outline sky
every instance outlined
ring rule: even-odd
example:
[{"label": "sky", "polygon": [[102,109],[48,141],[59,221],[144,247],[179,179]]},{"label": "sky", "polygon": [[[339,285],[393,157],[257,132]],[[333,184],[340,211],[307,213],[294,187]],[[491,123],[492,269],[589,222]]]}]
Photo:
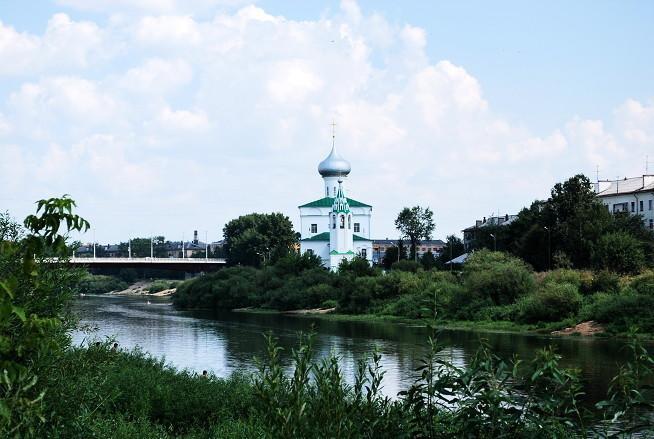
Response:
[{"label": "sky", "polygon": [[92,228],[81,241],[116,242],[137,236],[163,235],[170,240],[190,239],[194,229],[211,241],[221,238],[224,222],[250,212],[283,212],[299,225],[298,205],[322,197],[323,185],[316,166],[331,150],[331,122],[336,122],[336,148],[352,164],[347,196],[373,205],[373,238],[397,238],[393,220],[404,206],[429,206],[434,212],[436,239],[455,234],[485,216],[516,213],[536,199],[546,199],[553,184],[579,173],[604,179],[643,175],[649,156],[654,169],[654,7],[653,1],[566,1],[532,2],[346,0],[342,1],[140,0],[0,1],[0,209],[19,219],[33,212],[38,199],[69,193]]}]

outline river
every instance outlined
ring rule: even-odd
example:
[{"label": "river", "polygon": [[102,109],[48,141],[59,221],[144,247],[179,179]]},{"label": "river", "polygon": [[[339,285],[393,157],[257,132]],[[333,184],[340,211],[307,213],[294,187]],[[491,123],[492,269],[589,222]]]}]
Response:
[{"label": "river", "polygon": [[[180,369],[186,368],[198,372],[205,369],[219,377],[226,377],[237,371],[251,371],[256,368],[254,358],[265,355],[265,343],[263,333],[272,332],[284,349],[282,358],[285,364],[290,364],[290,350],[297,345],[299,331],[307,331],[314,325],[317,332],[315,346],[317,357],[323,357],[332,352],[339,356],[346,376],[350,381],[357,359],[367,355],[376,347],[382,354],[382,364],[386,373],[383,384],[385,394],[393,396],[410,385],[414,368],[426,350],[428,333],[425,328],[385,323],[340,322],[282,315],[238,313],[230,312],[217,313],[182,311],[175,309],[169,299],[114,296],[86,296],[75,300],[75,309],[83,325],[95,328],[92,332],[78,330],[73,333],[73,342],[77,345],[113,336],[122,348],[130,349],[138,346],[155,357],[164,357],[168,363]],[[505,358],[511,358],[515,353],[523,360],[531,360],[537,350],[552,344],[563,357],[562,364],[567,367],[579,368],[583,377],[587,403],[597,401],[604,396],[610,380],[617,371],[619,362],[625,360],[627,355],[622,342],[604,339],[573,337],[566,338],[505,333],[477,333],[469,331],[443,331],[438,340],[446,347],[442,353],[458,365],[465,365],[479,346],[481,337],[487,340],[494,352]]]}]

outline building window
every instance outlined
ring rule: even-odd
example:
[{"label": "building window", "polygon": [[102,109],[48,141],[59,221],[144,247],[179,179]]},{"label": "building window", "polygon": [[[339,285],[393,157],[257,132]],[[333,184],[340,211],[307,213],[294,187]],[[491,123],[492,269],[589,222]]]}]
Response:
[{"label": "building window", "polygon": [[348,229],[351,229],[352,228],[351,219],[351,215],[348,215]]},{"label": "building window", "polygon": [[360,223],[356,223],[355,221],[354,226],[354,233],[359,233],[360,231]]},{"label": "building window", "polygon": [[639,203],[639,209],[641,212],[644,211],[644,201],[640,200]]},{"label": "building window", "polygon": [[332,228],[335,229],[336,227],[336,215],[333,215]]},{"label": "building window", "polygon": [[337,193],[336,188],[335,186],[333,189],[333,193],[334,197],[335,197]]},{"label": "building window", "polygon": [[632,201],[631,204],[631,211],[632,213],[635,212],[635,202]]},{"label": "building window", "polygon": [[315,234],[316,232],[317,234],[317,224],[311,224],[311,233]]},{"label": "building window", "polygon": [[307,249],[306,252],[307,254],[312,255],[314,254],[314,251],[311,249]]},{"label": "building window", "polygon": [[626,203],[618,203],[613,205],[613,213],[624,212],[626,212],[628,208],[628,203],[624,202]]},{"label": "building window", "polygon": [[365,259],[367,259],[367,249],[362,249],[361,252],[361,257]]},{"label": "building window", "polygon": [[649,199],[651,200],[648,200],[648,209],[651,210],[653,209],[653,200]]},{"label": "building window", "polygon": [[328,198],[329,196],[329,189],[330,188],[326,187],[326,194]]},{"label": "building window", "polygon": [[340,215],[340,229],[344,229],[345,227],[345,217],[344,215]]},{"label": "building window", "polygon": [[654,221],[653,219],[649,219],[649,226],[650,230],[654,229]]}]

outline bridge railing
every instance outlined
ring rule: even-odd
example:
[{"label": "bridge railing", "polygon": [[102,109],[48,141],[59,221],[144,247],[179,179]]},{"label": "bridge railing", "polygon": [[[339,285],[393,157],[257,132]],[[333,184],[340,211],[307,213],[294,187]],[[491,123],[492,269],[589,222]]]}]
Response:
[{"label": "bridge railing", "polygon": [[[227,259],[221,258],[190,258],[146,257],[142,258],[116,257],[72,257],[67,260],[67,262],[77,264],[92,264],[96,263],[109,264],[114,263],[118,264],[131,263],[156,264],[168,264],[172,263],[187,264],[225,264]],[[58,262],[59,258],[50,258],[48,262]]]}]

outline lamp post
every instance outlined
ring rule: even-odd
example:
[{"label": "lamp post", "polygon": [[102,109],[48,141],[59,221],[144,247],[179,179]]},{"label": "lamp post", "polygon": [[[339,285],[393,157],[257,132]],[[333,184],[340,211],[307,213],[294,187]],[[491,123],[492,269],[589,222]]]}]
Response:
[{"label": "lamp post", "polygon": [[547,266],[548,270],[551,270],[551,231],[549,227],[545,226],[543,227],[548,233],[548,238],[547,257]]},{"label": "lamp post", "polygon": [[489,235],[493,238],[494,242],[494,251],[497,251],[496,239],[496,235],[495,234],[491,234]]},{"label": "lamp post", "polygon": [[150,254],[150,258],[153,259],[153,238],[151,235],[150,242],[151,251]]},{"label": "lamp post", "polygon": [[208,250],[209,246],[208,241],[208,231],[205,231],[205,260],[208,260]]}]

